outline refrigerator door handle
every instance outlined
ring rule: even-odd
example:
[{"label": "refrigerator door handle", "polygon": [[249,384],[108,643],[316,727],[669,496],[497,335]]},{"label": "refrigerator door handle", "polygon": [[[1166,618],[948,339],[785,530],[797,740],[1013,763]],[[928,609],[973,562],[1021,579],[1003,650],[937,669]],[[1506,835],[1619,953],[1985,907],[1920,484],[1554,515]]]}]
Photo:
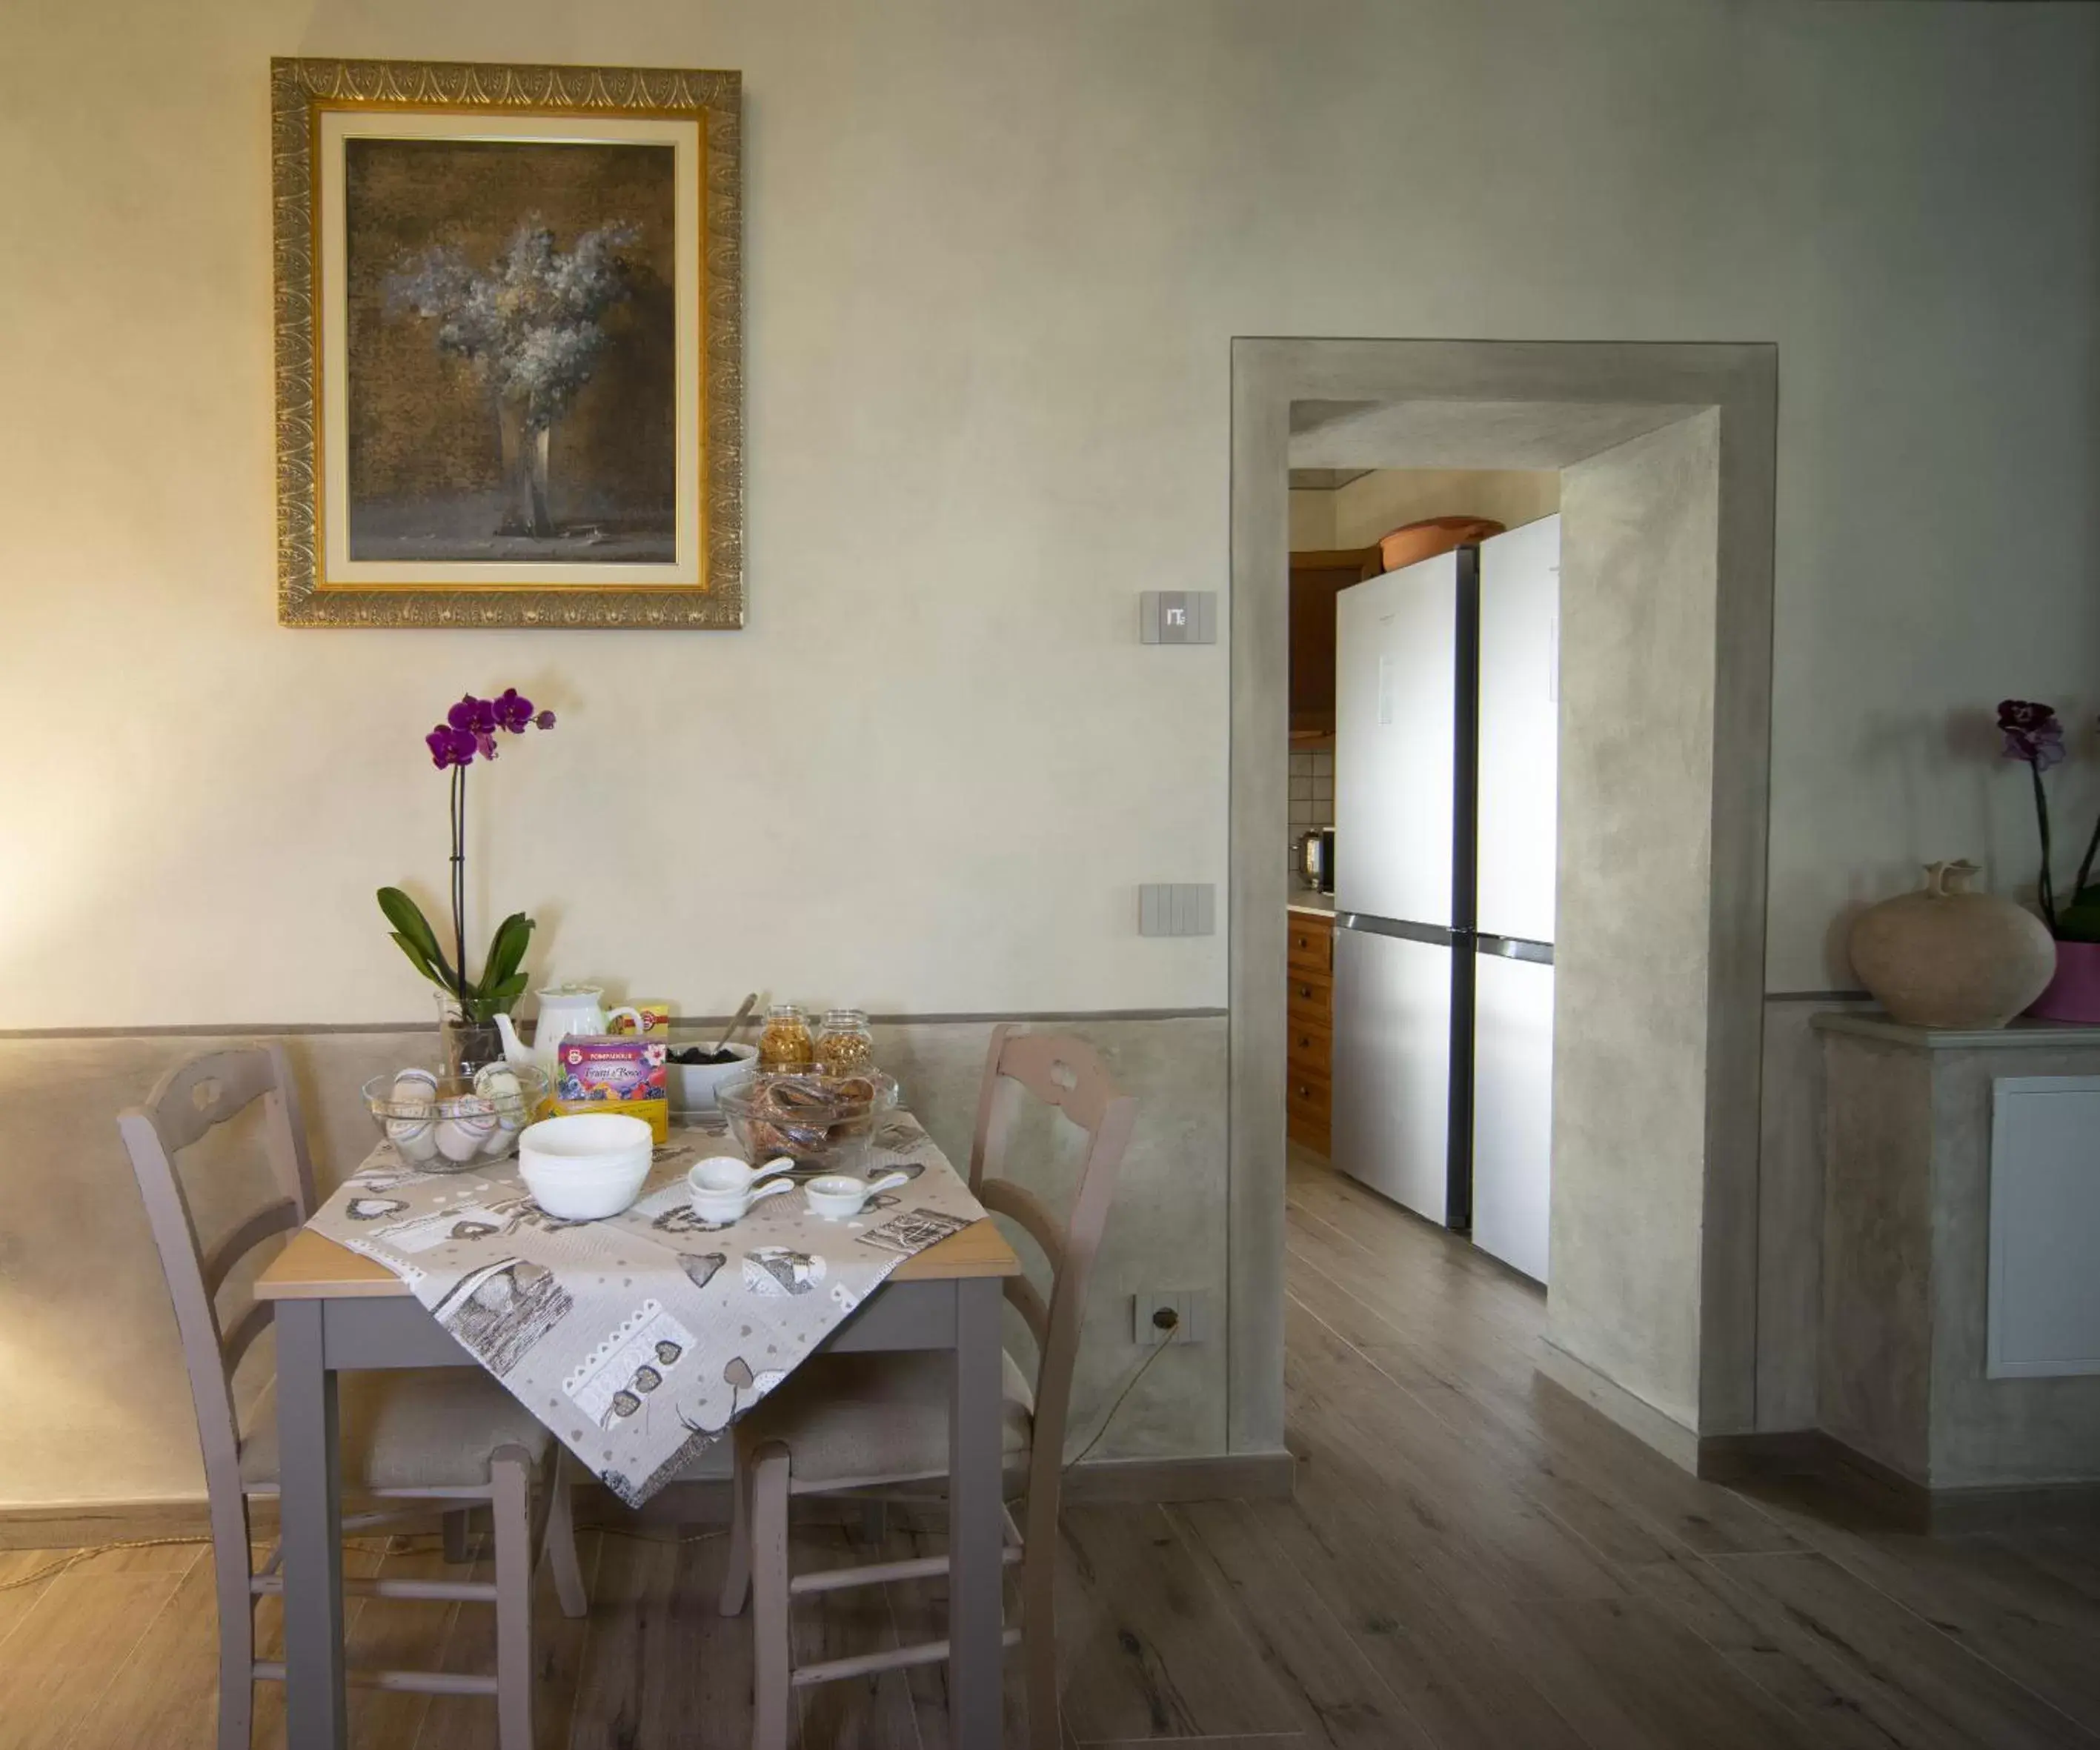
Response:
[{"label": "refrigerator door handle", "polygon": [[1554,946],[1552,943],[1501,936],[1486,932],[1476,932],[1472,937],[1476,953],[1549,966],[1554,965]]},{"label": "refrigerator door handle", "polygon": [[1471,930],[1382,917],[1364,913],[1337,912],[1335,927],[1367,934],[1379,935],[1445,947],[1457,946],[1472,936]]}]

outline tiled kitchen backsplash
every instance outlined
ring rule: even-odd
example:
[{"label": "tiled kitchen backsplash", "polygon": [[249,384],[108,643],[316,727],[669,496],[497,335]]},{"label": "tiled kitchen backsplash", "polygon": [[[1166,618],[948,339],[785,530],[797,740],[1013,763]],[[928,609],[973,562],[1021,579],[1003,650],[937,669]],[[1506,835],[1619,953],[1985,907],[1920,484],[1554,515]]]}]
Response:
[{"label": "tiled kitchen backsplash", "polygon": [[1287,838],[1287,866],[1295,871],[1298,866],[1295,849],[1298,838],[1309,829],[1334,825],[1334,755],[1331,750],[1290,752],[1289,758],[1289,831]]}]

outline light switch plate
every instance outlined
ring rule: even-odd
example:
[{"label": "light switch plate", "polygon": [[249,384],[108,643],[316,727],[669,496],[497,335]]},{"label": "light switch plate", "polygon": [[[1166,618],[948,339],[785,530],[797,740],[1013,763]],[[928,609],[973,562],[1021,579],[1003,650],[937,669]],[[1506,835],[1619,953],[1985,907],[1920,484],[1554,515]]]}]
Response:
[{"label": "light switch plate", "polygon": [[1215,933],[1214,884],[1145,884],[1140,888],[1140,933],[1143,936],[1204,936]]},{"label": "light switch plate", "polygon": [[1140,641],[1146,644],[1215,644],[1216,641],[1216,592],[1206,591],[1147,591],[1141,593]]}]

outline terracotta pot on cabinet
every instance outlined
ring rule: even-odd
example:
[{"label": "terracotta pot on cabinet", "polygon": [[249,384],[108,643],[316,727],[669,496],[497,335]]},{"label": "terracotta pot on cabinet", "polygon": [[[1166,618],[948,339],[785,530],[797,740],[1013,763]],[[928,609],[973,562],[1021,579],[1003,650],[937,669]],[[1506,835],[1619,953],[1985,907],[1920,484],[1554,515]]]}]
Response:
[{"label": "terracotta pot on cabinet", "polygon": [[2001,1028],[2038,998],[2056,974],[2058,945],[2039,918],[2006,898],[1968,891],[1978,866],[1965,861],[1928,865],[1924,888],[1872,906],[1854,922],[1847,944],[1854,968],[1868,990],[1897,1021],[1920,1027],[1979,1029]]}]

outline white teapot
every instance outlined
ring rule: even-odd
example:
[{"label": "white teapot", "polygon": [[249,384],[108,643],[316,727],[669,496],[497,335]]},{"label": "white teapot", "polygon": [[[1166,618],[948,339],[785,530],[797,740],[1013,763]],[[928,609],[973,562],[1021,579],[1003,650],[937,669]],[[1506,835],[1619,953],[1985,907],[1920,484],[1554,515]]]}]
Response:
[{"label": "white teapot", "polygon": [[601,987],[563,985],[535,992],[539,1006],[534,1044],[527,1048],[520,1039],[509,1016],[498,1014],[495,1018],[507,1060],[515,1068],[536,1067],[545,1074],[550,1091],[559,1086],[557,1049],[562,1039],[571,1034],[595,1035],[606,1034],[611,1017],[627,1016],[638,1035],[645,1028],[642,1016],[631,1007],[617,1007],[608,1012],[601,1007]]}]

